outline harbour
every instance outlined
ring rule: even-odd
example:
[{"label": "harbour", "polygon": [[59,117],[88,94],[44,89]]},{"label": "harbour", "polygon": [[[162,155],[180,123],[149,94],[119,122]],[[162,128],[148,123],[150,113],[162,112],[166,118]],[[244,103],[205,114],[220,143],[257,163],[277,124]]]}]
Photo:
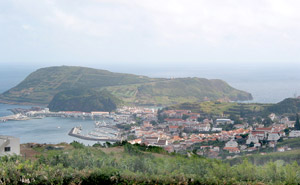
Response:
[{"label": "harbour", "polygon": [[[0,104],[0,135],[9,135],[21,138],[20,139],[21,143],[46,143],[55,144],[63,142],[69,143],[75,140],[86,145],[92,145],[96,143],[115,142],[123,140],[119,136],[119,129],[115,126],[116,117],[109,115],[92,115],[88,113],[70,112],[54,112],[46,111],[42,108],[34,112],[30,111],[24,111],[32,108],[29,106]],[[72,129],[81,125],[82,131],[80,135],[72,133]]]}]

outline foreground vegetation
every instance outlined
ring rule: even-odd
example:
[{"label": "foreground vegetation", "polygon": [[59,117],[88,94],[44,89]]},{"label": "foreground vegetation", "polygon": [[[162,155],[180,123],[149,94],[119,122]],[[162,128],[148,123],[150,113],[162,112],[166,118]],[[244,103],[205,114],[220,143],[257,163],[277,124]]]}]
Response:
[{"label": "foreground vegetation", "polygon": [[115,146],[111,148],[103,148],[98,145],[91,147],[84,146],[79,143],[75,142],[71,146],[65,145],[61,148],[43,146],[34,148],[41,154],[32,159],[27,159],[23,157],[2,157],[0,160],[0,184],[86,184],[123,184],[177,184],[181,183],[198,184],[296,184],[300,182],[300,167],[296,162],[292,163],[286,163],[282,161],[267,162],[263,165],[255,165],[247,160],[244,160],[231,166],[229,162],[199,157],[193,154],[188,155],[166,154],[162,149],[155,147],[148,148],[148,147],[136,145],[131,145],[124,142],[121,146]]}]

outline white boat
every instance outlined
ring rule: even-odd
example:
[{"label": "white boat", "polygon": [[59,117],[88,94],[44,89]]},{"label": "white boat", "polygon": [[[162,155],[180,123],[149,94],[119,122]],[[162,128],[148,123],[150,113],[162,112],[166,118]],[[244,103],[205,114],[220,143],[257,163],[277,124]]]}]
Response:
[{"label": "white boat", "polygon": [[104,121],[100,122],[102,121],[96,121],[95,124],[96,127],[107,126],[106,122]]}]

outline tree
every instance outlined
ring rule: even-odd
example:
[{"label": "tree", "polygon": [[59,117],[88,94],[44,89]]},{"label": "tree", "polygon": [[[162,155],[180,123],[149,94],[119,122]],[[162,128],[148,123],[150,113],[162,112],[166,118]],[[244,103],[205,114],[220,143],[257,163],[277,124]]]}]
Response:
[{"label": "tree", "polygon": [[289,128],[285,128],[284,131],[286,135],[288,135],[290,130]]},{"label": "tree", "polygon": [[76,149],[81,149],[85,147],[85,145],[77,141],[74,141],[69,144],[74,147]]},{"label": "tree", "polygon": [[202,117],[198,117],[197,120],[199,122],[201,122],[206,118]]},{"label": "tree", "polygon": [[234,122],[234,124],[242,124],[242,121],[239,119],[241,118],[233,114],[230,114],[229,119],[233,120]]},{"label": "tree", "polygon": [[263,122],[262,122],[265,127],[271,126],[273,123],[273,121],[268,117],[264,119]]},{"label": "tree", "polygon": [[157,125],[157,122],[153,120],[149,122],[153,125]]},{"label": "tree", "polygon": [[182,119],[185,120],[188,118],[189,118],[189,116],[185,114],[183,114]]},{"label": "tree", "polygon": [[300,130],[300,125],[299,116],[300,115],[296,114],[296,119],[295,126],[295,130]]},{"label": "tree", "polygon": [[167,115],[160,112],[157,113],[158,123],[163,123],[165,119],[166,117],[167,119]]}]

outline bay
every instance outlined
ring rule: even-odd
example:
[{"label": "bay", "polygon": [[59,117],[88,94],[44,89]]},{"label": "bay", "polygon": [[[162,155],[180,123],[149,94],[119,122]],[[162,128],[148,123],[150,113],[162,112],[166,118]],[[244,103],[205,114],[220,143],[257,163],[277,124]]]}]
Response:
[{"label": "bay", "polygon": [[[210,79],[223,79],[235,88],[249,92],[253,95],[253,102],[268,103],[276,103],[286,98],[300,95],[300,77],[298,73],[299,66],[293,67],[286,66],[280,67],[275,67],[273,66],[264,68],[255,66],[254,67],[244,66],[237,68],[238,67],[215,66],[206,68],[202,67],[190,69],[185,69],[184,67],[179,70],[162,69],[160,70],[148,70],[135,68],[125,69],[127,68],[117,69],[107,69],[116,72],[124,72],[145,75],[153,77],[167,77],[204,77]],[[0,122],[0,135],[11,135],[20,138],[21,143],[35,142],[36,143],[54,143],[67,142],[69,143],[75,140],[90,145],[94,144],[95,142],[75,138],[68,135],[68,132],[75,126],[82,125],[83,131],[86,134],[94,128],[94,121],[71,118],[44,118],[25,121],[16,121]],[[1,66],[0,71],[0,93],[4,92],[18,84],[29,74],[38,68],[23,67],[21,68],[10,68],[6,66]],[[32,106],[13,105],[0,104],[0,117],[13,114],[7,109],[18,108],[28,108]]]},{"label": "bay", "polygon": [[[7,135],[14,136],[20,138],[20,143],[44,143],[55,144],[63,142],[69,143],[73,141],[77,141],[83,143],[87,145],[92,145],[96,143],[95,141],[91,141],[79,139],[68,135],[69,132],[73,127],[81,125],[83,130],[83,134],[87,134],[90,131],[94,129],[94,120],[89,119],[85,120],[81,118],[69,118],[51,117],[47,117],[43,119],[34,119],[23,121],[12,121],[0,122],[0,135]],[[10,105],[4,104],[0,104],[0,117],[9,115],[13,114],[7,109],[18,108],[28,108],[32,106]]]}]

